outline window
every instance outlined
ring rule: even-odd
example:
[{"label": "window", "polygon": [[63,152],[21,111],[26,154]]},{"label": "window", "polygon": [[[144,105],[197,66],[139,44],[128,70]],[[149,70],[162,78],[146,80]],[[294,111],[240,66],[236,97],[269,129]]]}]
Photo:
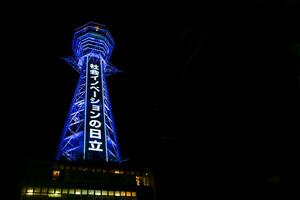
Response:
[{"label": "window", "polygon": [[132,196],[135,197],[136,196],[136,192],[132,192]]},{"label": "window", "polygon": [[109,193],[109,196],[114,196],[114,191],[109,191],[108,195]]},{"label": "window", "polygon": [[143,185],[142,178],[141,176],[136,176],[136,185],[139,186]]},{"label": "window", "polygon": [[76,189],[75,193],[76,195],[80,195],[81,193],[81,189]]},{"label": "window", "polygon": [[107,195],[107,190],[102,190],[102,195],[105,196]]},{"label": "window", "polygon": [[125,196],[125,191],[121,191],[121,196]]},{"label": "window", "polygon": [[68,194],[68,189],[67,188],[63,188],[62,193],[64,194]]},{"label": "window", "polygon": [[95,195],[99,196],[100,194],[101,196],[101,190],[95,190]]},{"label": "window", "polygon": [[94,195],[94,190],[88,190],[88,195]]},{"label": "window", "polygon": [[57,178],[59,177],[60,173],[60,171],[58,170],[53,170],[52,175],[52,177]]},{"label": "window", "polygon": [[73,189],[69,189],[69,194],[74,194],[75,192],[75,190]]},{"label": "window", "polygon": [[61,188],[56,188],[56,189],[55,193],[58,194],[62,193],[61,192]]},{"label": "window", "polygon": [[54,188],[49,188],[48,193],[53,194],[54,192]]},{"label": "window", "polygon": [[33,187],[28,187],[27,189],[27,193],[33,193]]},{"label": "window", "polygon": [[115,191],[115,196],[120,196],[120,191]]},{"label": "window", "polygon": [[131,192],[127,191],[126,194],[126,196],[131,196]]},{"label": "window", "polygon": [[83,195],[87,195],[87,189],[82,189],[82,193]]},{"label": "window", "polygon": [[35,187],[34,190],[35,193],[40,193],[41,192],[41,188],[39,187]]}]

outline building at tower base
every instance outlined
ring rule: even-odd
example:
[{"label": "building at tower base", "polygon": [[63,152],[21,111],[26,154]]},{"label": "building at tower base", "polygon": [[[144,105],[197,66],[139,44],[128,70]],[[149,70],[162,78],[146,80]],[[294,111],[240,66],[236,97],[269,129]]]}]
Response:
[{"label": "building at tower base", "polygon": [[115,164],[84,162],[63,162],[59,161],[53,162],[28,160],[24,162],[23,171],[23,175],[21,185],[21,200],[59,199],[91,199],[114,200],[151,200],[155,199],[154,179],[151,170],[140,167],[132,166],[128,164]]}]

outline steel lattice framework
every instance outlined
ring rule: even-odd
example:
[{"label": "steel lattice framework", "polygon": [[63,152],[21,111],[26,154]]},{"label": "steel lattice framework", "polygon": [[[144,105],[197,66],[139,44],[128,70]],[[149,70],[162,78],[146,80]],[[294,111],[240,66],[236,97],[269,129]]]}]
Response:
[{"label": "steel lattice framework", "polygon": [[109,32],[105,26],[94,22],[90,22],[76,30],[74,36],[72,47],[74,55],[62,58],[80,74],[79,79],[66,122],[60,141],[57,156],[57,160],[100,160],[108,162],[120,162],[120,153],[117,138],[116,130],[113,117],[106,80],[106,76],[119,72],[119,70],[111,65],[108,61],[111,55],[114,46],[114,42]]}]

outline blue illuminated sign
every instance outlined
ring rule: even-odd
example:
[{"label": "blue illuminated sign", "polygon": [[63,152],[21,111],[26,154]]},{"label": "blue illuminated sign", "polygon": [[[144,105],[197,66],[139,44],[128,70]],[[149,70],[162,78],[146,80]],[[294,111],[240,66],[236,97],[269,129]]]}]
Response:
[{"label": "blue illuminated sign", "polygon": [[94,160],[105,159],[106,150],[105,145],[105,138],[103,106],[102,89],[102,71],[101,60],[93,57],[88,57],[87,61],[86,74],[86,82],[87,86],[86,91],[87,91],[86,96],[86,122],[85,126],[86,133],[85,138],[85,159]]}]

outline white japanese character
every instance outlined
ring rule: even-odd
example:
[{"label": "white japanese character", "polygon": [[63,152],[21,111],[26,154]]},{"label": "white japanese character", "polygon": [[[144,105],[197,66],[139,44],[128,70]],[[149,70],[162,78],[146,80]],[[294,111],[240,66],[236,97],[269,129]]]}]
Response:
[{"label": "white japanese character", "polygon": [[101,138],[101,130],[99,129],[90,129],[90,138],[102,139]]},{"label": "white japanese character", "polygon": [[101,152],[104,150],[101,148],[102,142],[99,142],[96,140],[92,141],[89,141],[89,144],[92,146],[88,148],[88,150],[93,151],[97,151]]}]

